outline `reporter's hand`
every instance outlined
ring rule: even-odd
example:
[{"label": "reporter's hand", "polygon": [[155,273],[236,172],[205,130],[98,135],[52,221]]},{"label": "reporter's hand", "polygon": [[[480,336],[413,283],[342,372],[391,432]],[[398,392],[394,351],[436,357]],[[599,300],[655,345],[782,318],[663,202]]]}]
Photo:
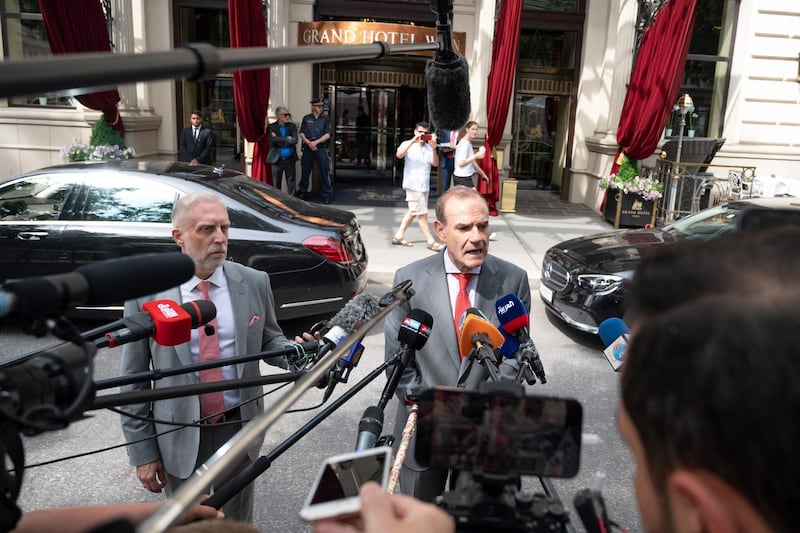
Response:
[{"label": "reporter's hand", "polygon": [[452,518],[440,508],[405,495],[387,495],[374,481],[364,484],[360,492],[361,502],[361,511],[360,520],[345,522],[330,520],[318,521],[314,526],[315,533],[405,533],[409,532],[422,533],[455,533],[455,524]]}]

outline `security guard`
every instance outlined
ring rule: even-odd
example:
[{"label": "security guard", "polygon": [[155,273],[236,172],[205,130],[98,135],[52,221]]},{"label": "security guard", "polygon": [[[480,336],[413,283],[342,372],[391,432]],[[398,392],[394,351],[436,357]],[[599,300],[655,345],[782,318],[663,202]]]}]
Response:
[{"label": "security guard", "polygon": [[319,98],[311,99],[312,113],[305,115],[302,120],[299,136],[302,142],[301,177],[297,193],[298,198],[304,199],[308,190],[309,178],[314,161],[318,164],[322,185],[323,203],[328,204],[332,201],[333,189],[329,174],[329,157],[327,148],[331,135],[331,127],[328,117],[323,111],[323,100]]}]

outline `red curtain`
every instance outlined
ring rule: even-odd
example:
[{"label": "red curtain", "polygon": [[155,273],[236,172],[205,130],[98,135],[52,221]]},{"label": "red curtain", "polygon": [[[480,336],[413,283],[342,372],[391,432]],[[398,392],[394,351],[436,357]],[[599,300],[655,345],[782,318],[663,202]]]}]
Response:
[{"label": "red curtain", "polygon": [[487,183],[479,178],[477,189],[488,201],[492,215],[497,215],[496,204],[500,196],[499,176],[496,161],[488,155],[500,142],[505,125],[515,76],[518,52],[522,6],[522,0],[503,0],[495,27],[492,56],[492,62],[488,78],[487,99],[487,133],[484,143],[487,155],[481,162],[481,166],[491,180]]},{"label": "red curtain", "polygon": [[[694,24],[697,0],[668,0],[657,14],[652,24],[645,30],[621,113],[617,134],[620,151],[635,160],[644,159],[652,155],[661,137],[662,132],[678,96]],[[612,173],[616,172],[619,166],[617,157],[612,168]]]},{"label": "red curtain", "polygon": [[[90,52],[110,52],[108,30],[99,0],[73,0],[66,2],[59,0],[38,0],[51,52],[55,54]],[[75,96],[82,105],[94,110],[102,111],[106,121],[115,130],[124,136],[125,128],[117,108],[120,97],[118,91],[116,89]]]},{"label": "red curtain", "polygon": [[[254,143],[251,177],[270,185],[273,184],[270,165],[266,164],[266,155],[269,149],[269,142],[266,133],[266,121],[270,90],[270,69],[243,70],[233,72],[234,88],[234,100],[238,124],[246,140]],[[251,47],[266,47],[265,21],[261,0],[228,0],[230,35],[230,48]]]}]

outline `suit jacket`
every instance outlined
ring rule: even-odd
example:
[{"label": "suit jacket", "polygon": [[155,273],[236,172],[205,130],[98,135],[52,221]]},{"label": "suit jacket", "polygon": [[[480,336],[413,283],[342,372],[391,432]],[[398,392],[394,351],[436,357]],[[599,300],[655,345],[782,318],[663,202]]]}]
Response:
[{"label": "suit jacket", "polygon": [[292,161],[296,161],[298,158],[296,151],[296,145],[299,139],[296,125],[291,122],[286,122],[286,136],[282,136],[280,130],[280,123],[276,121],[268,125],[267,133],[270,144],[270,148],[266,159],[267,163],[274,164],[280,159],[280,154],[281,148],[286,147],[291,148],[292,154]]},{"label": "suit jacket", "polygon": [[[273,297],[268,274],[226,260],[223,266],[228,285],[234,318],[235,340],[235,352],[236,356],[283,348],[292,344],[283,334],[276,320]],[[130,463],[135,466],[152,462],[160,458],[166,470],[172,475],[185,479],[191,475],[198,457],[199,427],[189,427],[127,446]],[[153,368],[175,368],[193,363],[189,342],[176,346],[159,346],[151,338],[123,345],[121,375],[147,371]],[[127,406],[123,410],[136,415],[174,422],[196,422],[200,417],[199,396],[194,395]],[[148,422],[122,416],[122,428],[126,441],[130,443],[176,427],[168,425]],[[122,391],[143,390],[198,383],[197,373],[189,373],[165,378],[152,382],[138,383],[121,387]],[[139,312],[143,303],[158,299],[181,300],[180,288],[176,287],[155,295],[125,302],[125,315]],[[263,411],[263,399],[241,405],[241,419],[245,422]],[[258,360],[237,365],[237,372],[240,379],[260,376]],[[263,386],[240,389],[241,402],[262,396]],[[262,441],[253,443],[248,452],[251,460],[257,459]],[[285,366],[285,360],[279,360],[278,364]]]},{"label": "suit jacket", "polygon": [[[418,392],[437,385],[456,386],[461,374],[467,371],[469,359],[461,361],[453,317],[454,311],[451,304],[442,254],[447,253],[446,250],[410,264],[397,271],[394,280],[395,285],[405,280],[412,280],[415,294],[407,305],[398,307],[386,318],[384,332],[387,359],[400,349],[398,334],[400,324],[411,308],[419,308],[431,314],[434,320],[430,336],[422,349],[416,352],[416,366],[405,369],[396,393],[399,401],[394,430],[395,439],[398,444],[407,419],[408,409],[404,402],[407,393]],[[527,274],[523,269],[489,254],[482,267],[476,290],[474,306],[482,311],[494,325],[498,323],[495,308],[496,299],[510,293],[516,294],[529,310],[531,298]],[[465,389],[477,389],[480,383],[489,379],[489,373],[475,361],[465,381]],[[426,469],[417,463],[414,455],[415,437],[413,437],[404,464],[409,468],[421,471]],[[516,371],[515,360],[503,360],[500,371],[505,375]]]},{"label": "suit jacket", "polygon": [[180,154],[183,161],[189,162],[194,158],[201,164],[211,164],[211,154],[214,144],[214,136],[212,130],[202,125],[201,125],[196,142],[193,134],[192,125],[183,129],[180,136],[179,145]]}]

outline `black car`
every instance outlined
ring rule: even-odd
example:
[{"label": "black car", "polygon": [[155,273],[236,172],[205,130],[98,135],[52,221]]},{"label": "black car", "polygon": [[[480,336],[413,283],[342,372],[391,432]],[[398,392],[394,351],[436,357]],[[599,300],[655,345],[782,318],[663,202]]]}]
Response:
[{"label": "black car", "polygon": [[[228,253],[231,260],[269,273],[276,303],[277,316],[281,320],[335,311],[366,286],[367,254],[354,213],[300,200],[234,170],[166,161],[126,160],[75,163],[40,169],[0,182],[0,280],[68,272],[85,264],[135,254],[179,250],[171,236],[171,208],[177,197],[195,191],[210,191],[219,195],[228,209],[231,222]],[[82,314],[105,318],[120,316],[121,302],[119,307],[99,309],[77,309]]]},{"label": "black car", "polygon": [[562,242],[550,248],[544,255],[539,289],[540,297],[550,311],[570,326],[585,332],[596,333],[600,322],[611,317],[622,317],[626,289],[642,256],[649,249],[685,239],[709,239],[735,229],[737,216],[746,208],[781,209],[797,209],[800,213],[800,198],[756,198],[728,202],[701,211],[659,228],[620,230],[595,234]]}]

